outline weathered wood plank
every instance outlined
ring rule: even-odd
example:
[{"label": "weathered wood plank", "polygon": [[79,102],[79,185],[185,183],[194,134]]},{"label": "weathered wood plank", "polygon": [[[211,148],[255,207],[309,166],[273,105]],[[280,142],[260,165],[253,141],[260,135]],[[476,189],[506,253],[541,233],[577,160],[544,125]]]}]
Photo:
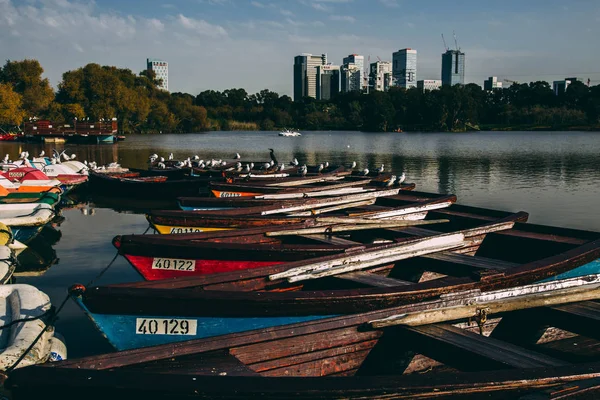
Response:
[{"label": "weathered wood plank", "polygon": [[409,226],[426,225],[442,223],[448,222],[450,220],[427,220],[425,221],[384,221],[365,223],[354,223],[353,225],[341,224],[337,225],[333,224],[326,226],[322,226],[316,227],[266,232],[265,235],[269,237],[302,235],[313,234],[324,234],[344,232],[366,230],[391,228]]},{"label": "weathered wood plank", "polygon": [[[423,353],[437,360],[435,354],[442,353],[450,348],[460,349],[460,359],[455,362],[462,364],[470,356],[480,360],[472,367],[480,368],[499,366],[518,368],[555,367],[569,365],[560,360],[507,343],[480,335],[446,324],[436,324],[432,325],[404,328],[408,331],[427,338],[429,350]],[[451,366],[453,361],[449,361]]]},{"label": "weathered wood plank", "polygon": [[520,264],[497,260],[483,257],[471,256],[453,253],[437,253],[423,256],[425,258],[437,260],[450,263],[455,263],[480,269],[488,269],[505,270],[516,267]]},{"label": "weathered wood plank", "polygon": [[484,310],[487,316],[494,314],[530,308],[563,304],[596,299],[600,298],[600,275],[592,275],[586,277],[529,285],[516,288],[499,290],[481,294],[471,291],[463,293],[455,293],[441,297],[437,302],[437,306],[424,311],[411,312],[368,322],[374,328],[381,328],[398,325],[404,325],[417,326],[477,317]]},{"label": "weathered wood plank", "polygon": [[261,212],[261,215],[269,215],[283,213],[290,213],[296,211],[308,210],[318,208],[321,206],[332,206],[374,199],[383,196],[387,196],[397,194],[400,189],[392,189],[390,190],[383,190],[367,193],[363,193],[345,196],[339,198],[325,199],[320,201],[307,204],[302,204],[286,207],[275,208]]},{"label": "weathered wood plank", "polygon": [[310,211],[296,212],[290,213],[286,215],[289,217],[305,217],[318,215],[341,210],[375,204],[376,199],[368,199],[364,200],[355,202],[349,202],[333,206],[328,207],[324,207],[318,206],[310,208]]},{"label": "weathered wood plank", "polygon": [[363,284],[370,286],[377,287],[391,287],[413,285],[416,283],[408,281],[391,278],[367,272],[353,272],[351,273],[344,274],[334,277],[337,279],[346,280]]},{"label": "weathered wood plank", "polygon": [[313,263],[277,274],[270,275],[269,280],[283,279],[287,278],[289,282],[293,282],[308,279],[312,279],[344,273],[367,268],[378,264],[395,262],[399,260],[439,251],[444,251],[459,247],[463,244],[464,238],[464,234],[449,234],[433,237],[421,239],[411,242],[392,246],[379,251],[368,252],[361,254],[348,256],[326,263]]}]

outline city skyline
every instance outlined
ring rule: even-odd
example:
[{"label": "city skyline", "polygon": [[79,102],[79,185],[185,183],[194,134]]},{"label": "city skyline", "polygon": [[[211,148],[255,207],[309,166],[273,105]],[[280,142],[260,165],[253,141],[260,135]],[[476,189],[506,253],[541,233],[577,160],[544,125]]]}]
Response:
[{"label": "city skyline", "polygon": [[[523,82],[542,80],[549,82],[575,76],[594,85],[600,84],[600,55],[587,45],[600,33],[600,4],[592,1],[575,0],[568,2],[532,0],[527,2],[508,0],[500,4],[482,4],[473,0],[466,0],[459,8],[438,0],[416,3],[392,0],[301,0],[285,1],[199,0],[192,2],[181,0],[149,0],[143,3],[98,0],[94,2],[70,0],[5,0],[0,2],[0,31],[5,39],[0,44],[0,52],[5,59],[16,60],[31,58],[39,60],[55,89],[63,74],[91,62],[139,71],[145,70],[144,60],[150,56],[169,62],[169,90],[195,94],[208,89],[221,90],[240,86],[252,93],[265,88],[292,96],[290,58],[304,52],[326,52],[336,66],[349,54],[371,55],[371,63],[379,57],[389,62],[392,52],[408,47],[418,49],[418,79],[437,79],[440,69],[440,55],[445,51],[440,34],[445,33],[450,49],[455,47],[451,34],[454,29],[458,37],[458,44],[468,57],[465,83],[481,83],[491,75]],[[252,67],[248,68],[248,57],[253,59]]]}]

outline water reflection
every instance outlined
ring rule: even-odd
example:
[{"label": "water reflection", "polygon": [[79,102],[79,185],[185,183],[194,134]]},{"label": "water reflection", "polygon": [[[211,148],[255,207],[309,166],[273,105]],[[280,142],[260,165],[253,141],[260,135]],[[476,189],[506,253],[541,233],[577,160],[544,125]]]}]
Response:
[{"label": "water reflection", "polygon": [[[97,161],[100,165],[116,161],[125,166],[144,167],[149,154],[156,153],[166,157],[171,152],[180,158],[197,154],[204,159],[230,158],[238,151],[244,160],[268,160],[268,148],[273,148],[279,160],[286,162],[296,157],[300,163],[315,164],[325,162],[349,165],[355,160],[360,168],[376,168],[385,163],[386,170],[399,174],[406,170],[408,181],[415,182],[419,190],[457,194],[460,203],[512,211],[527,210],[533,222],[600,231],[600,213],[594,210],[600,195],[600,136],[593,133],[517,133],[439,134],[371,134],[339,132],[307,132],[298,138],[283,138],[272,132],[221,132],[198,135],[172,135],[128,137],[126,141],[113,145],[89,145],[67,146],[67,154],[75,153],[79,160]],[[143,233],[148,226],[143,213],[153,208],[174,208],[175,203],[124,199],[113,193],[90,194],[80,191],[72,195],[61,213],[65,219],[44,235],[45,244],[39,247],[40,258],[32,257],[32,264],[42,265],[46,260],[57,259],[42,275],[24,274],[16,278],[19,283],[30,283],[49,294],[54,304],[62,302],[70,285],[74,283],[88,283],[104,269],[117,252],[110,242],[116,234]],[[109,350],[108,345],[74,304],[67,302],[56,329],[66,336],[70,357],[92,354]],[[103,275],[98,283],[134,281],[141,279],[122,258],[117,258],[115,264]],[[0,154],[9,154],[14,159],[23,150],[37,155],[42,150],[48,153],[62,145],[37,145],[0,142]]]}]

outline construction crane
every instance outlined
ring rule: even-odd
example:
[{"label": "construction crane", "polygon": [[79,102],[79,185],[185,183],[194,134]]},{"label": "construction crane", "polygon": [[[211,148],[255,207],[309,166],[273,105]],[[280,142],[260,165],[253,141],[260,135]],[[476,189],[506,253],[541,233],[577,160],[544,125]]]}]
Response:
[{"label": "construction crane", "polygon": [[513,84],[517,84],[518,86],[519,82],[508,79],[503,79],[503,81]]},{"label": "construction crane", "polygon": [[457,51],[460,51],[460,48],[458,47],[456,34],[455,35],[455,31],[453,31],[453,35],[455,43],[455,47]]},{"label": "construction crane", "polygon": [[450,50],[449,49],[446,43],[443,32],[441,35],[443,42],[445,50],[446,51]]}]

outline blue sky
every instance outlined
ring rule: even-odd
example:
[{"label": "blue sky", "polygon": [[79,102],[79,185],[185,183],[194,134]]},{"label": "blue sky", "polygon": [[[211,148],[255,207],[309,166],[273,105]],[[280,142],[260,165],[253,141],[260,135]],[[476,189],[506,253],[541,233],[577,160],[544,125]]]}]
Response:
[{"label": "blue sky", "polygon": [[42,64],[53,85],[57,85],[63,72],[93,62],[129,68],[137,72],[145,68],[145,57],[164,59],[169,62],[169,83],[171,91],[182,91],[196,94],[203,90],[242,87],[252,93],[265,88],[284,94],[292,94],[292,57],[303,52],[318,54],[326,52],[331,63],[339,64],[344,56],[354,53],[390,61],[392,51],[407,47],[418,49],[418,79],[439,79],[443,32],[449,46],[454,47],[452,32],[456,31],[459,46],[466,54],[466,80],[481,84],[485,78],[492,75],[523,82],[540,79],[550,81],[573,75],[600,85],[600,54],[597,39],[600,35],[600,2],[595,0],[519,0],[490,1],[390,0],[150,0],[143,1],[105,0],[89,1],[67,0],[0,0],[0,54],[6,59],[37,58]]}]

